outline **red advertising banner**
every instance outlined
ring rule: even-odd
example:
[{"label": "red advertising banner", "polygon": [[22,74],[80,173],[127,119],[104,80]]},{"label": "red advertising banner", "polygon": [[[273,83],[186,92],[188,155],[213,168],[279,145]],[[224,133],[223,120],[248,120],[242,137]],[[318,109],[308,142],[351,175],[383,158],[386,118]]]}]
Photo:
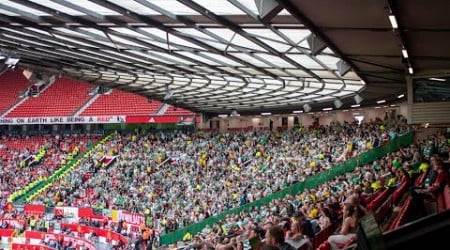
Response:
[{"label": "red advertising banner", "polygon": [[147,123],[193,123],[194,119],[195,118],[191,115],[187,116],[126,116],[125,122],[128,124],[134,124],[138,123],[140,124]]},{"label": "red advertising banner", "polygon": [[94,212],[92,208],[85,208],[79,207],[78,210],[78,217],[84,217],[92,219],[102,220],[105,219],[105,216],[100,215],[96,214],[94,214]]},{"label": "red advertising banner", "polygon": [[120,220],[124,220],[126,222],[130,224],[139,225],[144,222],[145,222],[145,218],[143,215],[134,213],[131,213],[123,211],[119,211],[118,219]]},{"label": "red advertising banner", "polygon": [[79,207],[78,210],[78,216],[81,217],[89,217],[93,215],[94,213],[93,214],[93,209],[91,208],[87,208]]},{"label": "red advertising banner", "polygon": [[25,231],[25,238],[28,239],[36,239],[41,240],[45,238],[49,238],[51,240],[57,240],[62,239],[64,243],[65,242],[69,242],[70,241],[75,246],[84,247],[90,250],[94,250],[96,249],[95,244],[83,238],[60,234],[49,233],[37,231]]},{"label": "red advertising banner", "polygon": [[45,206],[41,205],[34,205],[28,204],[24,206],[24,212],[28,214],[32,214],[41,215],[45,212]]},{"label": "red advertising banner", "polygon": [[15,229],[0,229],[0,237],[12,237],[14,230]]},{"label": "red advertising banner", "polygon": [[11,248],[11,250],[54,250],[54,248],[51,248],[44,245],[36,245],[28,244],[12,243]]},{"label": "red advertising banner", "polygon": [[104,237],[109,240],[122,241],[126,246],[127,242],[127,239],[122,235],[115,232],[98,228],[75,224],[61,224],[61,228],[68,228],[73,231],[81,233],[87,233],[94,232],[97,236],[102,237]]}]

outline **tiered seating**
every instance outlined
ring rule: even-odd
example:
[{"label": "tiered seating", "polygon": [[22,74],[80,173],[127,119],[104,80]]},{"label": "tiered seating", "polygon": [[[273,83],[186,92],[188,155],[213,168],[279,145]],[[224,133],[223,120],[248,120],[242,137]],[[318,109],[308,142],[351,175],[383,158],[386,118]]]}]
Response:
[{"label": "tiered seating", "polygon": [[181,108],[177,108],[173,106],[169,106],[169,107],[164,114],[165,115],[193,115],[195,114],[191,111]]},{"label": "tiered seating", "polygon": [[45,90],[37,97],[30,98],[12,111],[6,115],[8,117],[48,117],[71,116],[86,102],[89,96],[89,89],[93,87],[89,84],[66,78],[60,78],[53,83],[49,88]]},{"label": "tiered seating", "polygon": [[[412,216],[412,215],[414,209],[412,206],[412,196],[408,195],[402,205],[400,210],[392,222],[389,227],[389,230],[393,230],[409,221]],[[405,193],[408,186],[404,187],[403,186],[405,185],[401,185],[392,195],[392,198],[387,200],[392,200],[393,204],[397,203],[400,199],[401,196]],[[415,186],[422,186],[423,183],[427,175],[427,172],[422,172],[416,179],[414,185]]]},{"label": "tiered seating", "polygon": [[13,155],[9,152],[5,150],[6,149],[0,147],[0,159],[4,159],[5,158],[7,159],[12,158]]},{"label": "tiered seating", "polygon": [[392,207],[400,202],[401,198],[406,191],[410,183],[404,182],[401,186],[397,188],[392,192],[392,189],[388,188],[383,191],[378,191],[377,196],[371,200],[367,207],[369,210],[373,210],[376,221],[381,224],[384,220],[390,213]]},{"label": "tiered seating", "polygon": [[374,215],[377,222],[381,224],[388,215],[391,210],[393,203],[392,199],[387,198],[379,207],[380,208],[377,208]]},{"label": "tiered seating", "polygon": [[440,212],[441,212],[445,210],[449,210],[450,208],[450,186],[447,185],[444,189],[444,190],[441,196],[439,197],[438,202],[438,208]]},{"label": "tiered seating", "polygon": [[88,144],[87,146],[89,140],[93,143],[99,140],[102,137],[99,135],[82,135],[84,136],[72,137],[70,140],[66,141],[60,143],[60,150],[68,152],[72,152],[75,146],[79,147],[80,152],[84,152],[87,148]]},{"label": "tiered seating", "polygon": [[325,249],[330,246],[327,240],[329,236],[333,234],[337,229],[339,227],[339,223],[337,222],[336,222],[332,224],[318,232],[311,240],[312,241],[313,249],[317,249],[321,247]]},{"label": "tiered seating", "polygon": [[400,211],[390,226],[390,230],[391,230],[395,229],[401,225],[405,224],[409,220],[412,209],[411,210],[412,198],[411,196],[408,196],[402,207]]},{"label": "tiered seating", "polygon": [[391,189],[385,189],[385,190],[381,192],[378,196],[369,203],[367,207],[368,210],[373,210],[377,208],[385,202],[388,198],[391,192]]},{"label": "tiered seating", "polygon": [[382,189],[377,189],[379,190],[376,190],[373,194],[366,198],[366,203],[369,204],[376,198],[380,195],[381,195],[383,191]]},{"label": "tiered seating", "polygon": [[28,87],[28,79],[26,79],[20,71],[8,71],[0,76],[0,114],[4,112],[13,105],[20,99],[19,94],[21,91],[25,91]]},{"label": "tiered seating", "polygon": [[118,90],[114,90],[111,94],[102,95],[94,102],[87,108],[82,112],[81,116],[90,116],[113,115],[147,115],[154,114],[161,107],[161,103],[154,100],[150,103],[149,103],[147,98],[142,96]]},{"label": "tiered seating", "polygon": [[[94,143],[102,136],[98,135],[66,135],[57,137],[45,135],[47,136],[24,137],[22,138],[5,138],[0,141],[1,145],[8,154],[5,158],[12,159],[7,161],[0,161],[0,174],[9,173],[20,173],[20,175],[14,176],[8,176],[2,180],[9,185],[0,187],[0,193],[4,191],[11,193],[23,188],[33,181],[43,176],[47,177],[62,166],[63,159],[69,159],[66,153],[71,153],[76,146],[79,148],[79,154],[85,151],[89,142]],[[28,152],[30,153],[37,152],[43,146],[46,146],[46,156],[39,162],[31,167],[24,167],[18,163],[24,159],[24,153]]]},{"label": "tiered seating", "polygon": [[[39,150],[40,146],[44,144],[45,140],[45,137],[39,136],[35,136],[37,137],[30,137],[25,139],[15,138],[7,138],[0,140],[0,144],[5,145],[3,146],[7,147],[2,149],[0,149],[0,159],[1,157],[6,155],[8,159],[12,156],[11,152],[15,151],[20,152],[24,150],[24,149],[28,149],[31,152],[36,152]],[[5,149],[7,148],[9,149],[8,151]]]},{"label": "tiered seating", "polygon": [[393,203],[396,204],[398,203],[403,195],[407,190],[408,186],[409,188],[409,183],[405,182],[403,184],[394,191],[391,198]]},{"label": "tiered seating", "polygon": [[429,172],[422,172],[417,178],[415,181],[415,186],[422,186],[425,180],[428,173]]}]

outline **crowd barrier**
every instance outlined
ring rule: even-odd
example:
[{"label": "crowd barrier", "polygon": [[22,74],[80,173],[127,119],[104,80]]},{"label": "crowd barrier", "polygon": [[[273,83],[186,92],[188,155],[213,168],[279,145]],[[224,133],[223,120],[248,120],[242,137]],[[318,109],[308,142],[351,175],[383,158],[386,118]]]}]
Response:
[{"label": "crowd barrier", "polygon": [[50,233],[38,231],[25,231],[25,235],[23,237],[13,238],[15,230],[13,229],[0,229],[1,243],[6,244],[11,244],[11,249],[54,249],[41,244],[46,237],[50,240],[63,240],[64,243],[72,242],[73,246],[83,247],[88,250],[96,250],[95,244],[85,239],[62,234]]},{"label": "crowd barrier", "polygon": [[[26,244],[34,245],[38,245],[43,243],[42,242],[46,237],[47,239],[57,241],[61,239],[66,246],[70,241],[75,248],[78,249],[82,247],[87,250],[95,250],[96,248],[95,244],[83,238],[83,235],[79,236],[81,237],[76,237],[63,234],[54,233],[50,233],[38,231],[25,231],[25,236]],[[48,249],[52,249],[54,248],[50,248]]]},{"label": "crowd barrier", "polygon": [[128,244],[128,240],[122,235],[118,233],[111,231],[94,227],[87,226],[75,224],[61,224],[62,229],[66,228],[72,230],[70,231],[76,232],[82,235],[90,233],[95,233],[99,240],[99,242],[105,243],[109,243],[110,241],[113,245],[114,244],[119,241],[123,243],[123,245],[127,245]]},{"label": "crowd barrier", "polygon": [[11,250],[55,250],[54,248],[46,247],[48,246],[38,245],[27,244],[17,243],[12,243],[11,246]]},{"label": "crowd barrier", "polygon": [[[86,207],[46,207],[43,205],[39,205],[28,204],[19,207],[17,204],[14,208],[20,212],[28,216],[38,216],[36,217],[41,218],[46,214],[52,213],[56,216],[60,215],[62,217],[66,218],[66,220],[72,223],[77,223],[80,218],[88,218],[92,220],[97,220],[99,221],[116,223],[120,221],[125,221],[131,228],[131,232],[139,232],[139,225],[145,221],[145,216],[141,214],[127,212],[127,211],[111,209],[97,209]],[[23,224],[23,220],[22,222],[15,219],[2,218],[0,220],[1,222],[6,221],[11,225],[16,224]]]},{"label": "crowd barrier", "polygon": [[[13,229],[0,229],[0,233],[1,243],[8,244],[17,245],[14,249],[33,249],[37,247],[37,249],[54,249],[52,248],[46,248],[42,243],[45,238],[56,241],[62,240],[64,245],[66,245],[70,243],[78,249],[81,247],[88,250],[96,250],[96,245],[90,241],[84,238],[86,234],[95,233],[96,236],[101,243],[112,243],[113,245],[119,242],[122,242],[124,246],[128,245],[128,240],[122,235],[115,232],[99,228],[75,224],[61,224],[61,229],[69,229],[73,232],[78,233],[78,237],[57,233],[34,231],[25,231],[24,235],[20,237],[14,238],[15,230]],[[29,248],[25,247],[29,245]]]},{"label": "crowd barrier", "polygon": [[346,161],[328,170],[307,178],[304,182],[300,182],[292,185],[284,189],[251,203],[246,204],[237,208],[232,209],[219,215],[208,218],[200,222],[177,230],[168,234],[160,235],[160,245],[166,245],[171,244],[176,242],[182,240],[184,235],[188,232],[192,234],[198,233],[208,225],[212,226],[213,224],[226,218],[227,215],[232,214],[238,214],[243,211],[248,211],[253,207],[258,207],[269,204],[272,200],[282,198],[289,194],[290,195],[295,195],[304,190],[313,188],[333,179],[335,177],[354,170],[357,166],[370,163],[384,156],[389,153],[396,151],[401,147],[407,146],[413,143],[414,137],[414,132],[410,132],[406,134],[395,138],[382,146],[375,148],[356,157]]},{"label": "crowd barrier", "polygon": [[15,236],[14,235],[14,229],[0,229],[0,233],[1,243],[6,244],[7,244],[11,242],[11,237]]}]

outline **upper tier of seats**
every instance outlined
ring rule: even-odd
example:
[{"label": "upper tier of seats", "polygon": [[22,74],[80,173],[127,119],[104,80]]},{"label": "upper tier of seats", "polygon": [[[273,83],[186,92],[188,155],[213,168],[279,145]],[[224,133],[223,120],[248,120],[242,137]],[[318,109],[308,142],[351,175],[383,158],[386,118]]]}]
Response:
[{"label": "upper tier of seats", "polygon": [[194,112],[181,108],[177,108],[173,106],[169,106],[169,108],[165,111],[164,115],[192,115],[193,113]]},{"label": "upper tier of seats", "polygon": [[99,96],[97,100],[95,101],[87,108],[80,114],[83,116],[114,115],[148,115],[156,113],[161,106],[161,102],[154,100],[150,103],[147,98],[139,95],[118,90],[113,90],[112,93]]},{"label": "upper tier of seats", "polygon": [[55,82],[36,97],[30,97],[23,103],[6,115],[6,117],[43,117],[66,116],[71,116],[86,102],[89,97],[89,89],[92,88],[92,85],[67,78],[58,78]]},{"label": "upper tier of seats", "polygon": [[[89,92],[93,85],[63,77],[58,79],[50,86],[35,97],[30,97],[4,116],[10,118],[25,117],[42,117],[73,116],[91,97]],[[139,95],[118,90],[114,90],[109,94],[101,95],[79,115],[85,116],[122,115],[151,115],[156,113],[163,104],[155,100],[149,103],[147,98]],[[0,76],[0,115],[20,100],[19,95],[21,91],[26,91],[29,86],[29,80],[27,80],[20,70],[6,72]],[[192,115],[193,112],[183,109],[170,106],[163,115]]]},{"label": "upper tier of seats", "polygon": [[27,89],[29,81],[24,76],[21,72],[17,71],[8,71],[1,75],[0,80],[0,114],[4,112],[13,105],[20,99],[19,94],[21,91],[25,91]]},{"label": "upper tier of seats", "polygon": [[30,151],[31,152],[35,152],[39,151],[40,147],[44,142],[45,138],[41,136],[38,136],[34,137],[30,137],[25,139],[11,138],[0,138],[0,151],[0,159],[7,158],[12,158],[13,156],[13,152],[15,151],[20,152],[26,149]]}]

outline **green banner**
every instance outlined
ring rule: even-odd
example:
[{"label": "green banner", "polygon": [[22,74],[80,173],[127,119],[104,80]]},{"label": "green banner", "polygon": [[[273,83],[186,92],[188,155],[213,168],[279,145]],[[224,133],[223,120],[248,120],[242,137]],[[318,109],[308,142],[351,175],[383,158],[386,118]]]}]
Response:
[{"label": "green banner", "polygon": [[294,184],[286,188],[261,199],[230,210],[221,214],[206,219],[200,222],[177,230],[168,234],[162,235],[160,237],[160,245],[167,245],[175,243],[178,241],[182,240],[183,236],[188,232],[195,234],[199,233],[207,225],[211,226],[215,223],[225,218],[229,214],[238,214],[243,211],[247,211],[254,207],[258,207],[269,204],[271,200],[284,198],[287,194],[294,195],[299,193],[306,189],[311,189],[333,179],[335,177],[354,170],[358,165],[362,165],[370,163],[384,156],[389,153],[396,151],[401,147],[405,147],[413,143],[414,137],[414,132],[409,132],[408,134],[398,137],[379,147],[373,149],[347,161],[332,168],[326,171],[310,177],[303,182]]}]

